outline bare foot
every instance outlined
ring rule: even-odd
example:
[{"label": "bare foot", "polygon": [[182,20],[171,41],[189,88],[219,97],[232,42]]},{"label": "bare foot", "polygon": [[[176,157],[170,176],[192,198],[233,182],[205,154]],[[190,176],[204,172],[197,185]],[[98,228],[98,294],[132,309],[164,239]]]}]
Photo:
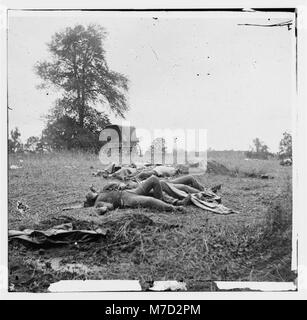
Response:
[{"label": "bare foot", "polygon": [[97,208],[96,211],[99,215],[103,215],[109,210],[105,207],[99,207],[101,208]]},{"label": "bare foot", "polygon": [[182,213],[186,213],[186,211],[184,207],[182,206],[177,206],[176,205],[175,210],[181,212]]},{"label": "bare foot", "polygon": [[190,204],[191,202],[191,194],[187,194],[189,195],[185,198],[186,199],[180,200],[176,203],[176,205],[181,206],[186,206]]}]

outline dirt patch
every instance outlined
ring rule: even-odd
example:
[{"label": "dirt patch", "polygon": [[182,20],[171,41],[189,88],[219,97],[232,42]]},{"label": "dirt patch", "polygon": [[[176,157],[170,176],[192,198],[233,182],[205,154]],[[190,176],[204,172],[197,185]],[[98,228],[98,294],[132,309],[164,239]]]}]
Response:
[{"label": "dirt patch", "polygon": [[[57,281],[67,279],[80,279],[97,278],[97,275],[103,274],[109,262],[113,262],[119,256],[134,253],[138,255],[142,244],[142,237],[141,233],[149,237],[155,230],[162,230],[176,228],[180,227],[180,225],[167,222],[160,218],[152,218],[144,214],[132,212],[128,213],[115,212],[103,217],[100,223],[96,223],[92,221],[82,221],[66,216],[56,217],[43,221],[35,226],[39,230],[44,230],[63,223],[72,223],[74,229],[90,230],[94,230],[100,227],[107,228],[109,231],[105,239],[89,243],[78,243],[47,249],[39,248],[13,241],[9,243],[10,258],[9,261],[9,277],[10,291],[30,291],[34,292],[41,291],[46,291],[50,284]],[[129,269],[130,265],[126,262],[126,268]]]}]

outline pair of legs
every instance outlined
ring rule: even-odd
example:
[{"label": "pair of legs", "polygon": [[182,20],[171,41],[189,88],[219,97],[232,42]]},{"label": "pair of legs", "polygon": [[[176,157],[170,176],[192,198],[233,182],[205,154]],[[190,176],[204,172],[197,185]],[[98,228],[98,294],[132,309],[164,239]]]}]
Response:
[{"label": "pair of legs", "polygon": [[144,180],[149,178],[153,175],[157,175],[156,174],[153,170],[147,170],[143,171],[136,175],[135,178],[139,180],[144,181]]},{"label": "pair of legs", "polygon": [[204,190],[204,188],[193,176],[187,175],[189,176],[185,176],[170,180],[161,180],[155,176],[150,177],[143,182],[136,188],[132,191],[135,193],[141,195],[151,195],[155,198],[159,199],[163,199],[163,191],[170,196],[179,199],[181,199],[185,197],[184,193],[180,193],[181,190],[188,194],[197,193]]},{"label": "pair of legs", "polygon": [[153,195],[155,198],[162,199],[163,197],[163,187],[166,183],[176,185],[174,187],[187,193],[196,193],[205,189],[193,176],[189,175],[180,177],[175,179],[167,180],[161,180],[155,176],[152,175],[140,184],[137,188],[133,189],[133,192],[140,195],[148,195],[150,191],[153,191]]},{"label": "pair of legs", "polygon": [[195,193],[201,191],[205,190],[204,189],[203,185],[200,184],[195,177],[194,177],[190,175],[186,175],[186,176],[179,177],[174,179],[168,180],[170,183],[175,184],[178,189],[185,191],[188,193]]},{"label": "pair of legs", "polygon": [[167,181],[163,180],[160,181],[160,179],[153,175],[144,181],[136,188],[125,192],[123,196],[124,205],[131,207],[138,207],[138,206],[158,209],[159,210],[171,211],[176,209],[173,204],[178,204],[178,199],[183,201],[186,197],[186,194],[196,193],[204,189],[202,185],[192,176],[186,176]]},{"label": "pair of legs", "polygon": [[[172,203],[174,204],[176,200],[168,196],[165,196],[163,193],[162,185],[159,179],[155,176],[151,176],[143,182],[136,188],[131,190],[127,190],[123,192],[122,197],[123,202],[124,206],[131,207],[142,207],[160,210],[165,211],[173,211],[177,209]],[[166,203],[166,201],[170,203]]]}]

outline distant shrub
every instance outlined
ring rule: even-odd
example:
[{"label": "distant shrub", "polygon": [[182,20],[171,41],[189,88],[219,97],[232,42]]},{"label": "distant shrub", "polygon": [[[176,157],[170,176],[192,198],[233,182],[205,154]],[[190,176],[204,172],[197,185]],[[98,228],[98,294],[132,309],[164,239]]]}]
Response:
[{"label": "distant shrub", "polygon": [[8,152],[11,153],[18,153],[23,152],[23,145],[20,139],[21,134],[17,126],[15,129],[10,131],[10,137],[8,140]]},{"label": "distant shrub", "polygon": [[283,135],[283,137],[280,142],[279,147],[279,151],[278,155],[279,159],[283,160],[286,159],[291,159],[292,161],[292,137],[290,133],[284,132]]},{"label": "distant shrub", "polygon": [[258,159],[267,160],[274,157],[274,154],[270,152],[269,151],[269,147],[261,141],[260,140],[259,138],[255,138],[253,141],[254,147],[251,148],[251,150],[245,152],[245,157],[251,159]]}]

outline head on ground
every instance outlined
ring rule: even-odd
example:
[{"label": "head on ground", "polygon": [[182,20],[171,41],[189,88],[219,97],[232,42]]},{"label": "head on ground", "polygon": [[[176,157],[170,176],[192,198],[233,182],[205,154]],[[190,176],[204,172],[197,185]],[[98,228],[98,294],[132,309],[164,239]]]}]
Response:
[{"label": "head on ground", "polygon": [[91,207],[95,205],[95,202],[98,196],[98,193],[91,191],[86,194],[86,200],[84,202],[84,207]]}]

